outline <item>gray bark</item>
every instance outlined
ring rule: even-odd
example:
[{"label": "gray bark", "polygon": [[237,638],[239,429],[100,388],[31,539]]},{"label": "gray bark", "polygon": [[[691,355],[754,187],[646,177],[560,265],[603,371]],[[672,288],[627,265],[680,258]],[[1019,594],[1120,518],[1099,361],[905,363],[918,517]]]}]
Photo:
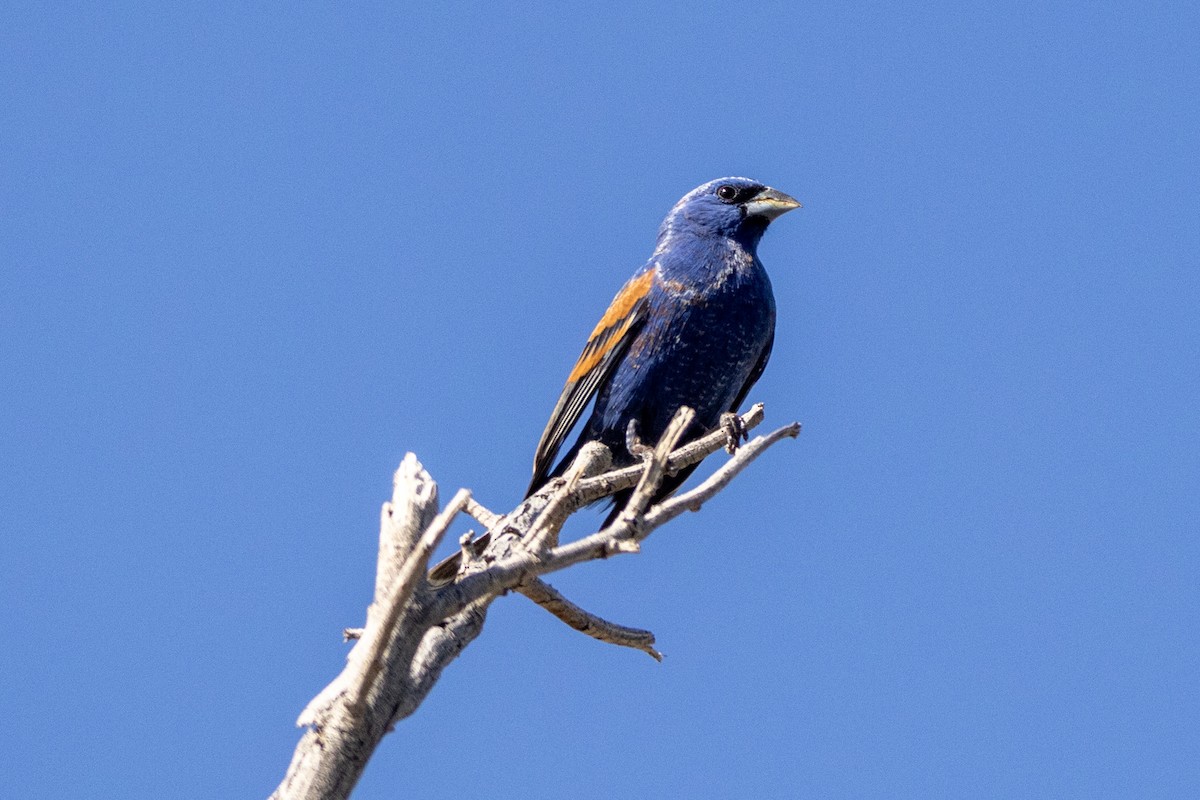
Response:
[{"label": "gray bark", "polygon": [[[584,561],[638,552],[641,539],[686,510],[697,510],[770,445],[800,433],[795,422],[741,445],[723,466],[696,488],[655,504],[651,501],[664,476],[696,463],[731,442],[726,426],[679,448],[679,439],[693,417],[690,409],[681,409],[668,431],[640,465],[609,471],[611,458],[603,447],[585,448],[565,477],[553,481],[506,515],[495,514],[474,501],[467,490],[460,490],[439,514],[437,485],[411,452],[395,473],[393,496],[382,508],[375,593],[362,630],[347,630],[346,637],[359,639],[348,655],[345,669],[302,711],[297,724],[306,728],[283,780],[271,800],[335,800],[349,796],[376,747],[393,726],[418,708],[444,670],[481,631],[491,602],[510,589],[523,594],[572,627],[601,641],[638,649],[660,660],[651,632],[606,621],[577,606],[540,578],[544,575]],[[557,542],[564,522],[583,506],[629,487],[637,487],[623,514],[607,528],[567,544]],[[461,551],[429,573],[429,558],[458,514],[465,511],[484,525],[486,533],[474,541],[460,541]],[[759,404],[739,419],[743,430],[755,428],[764,416]]]}]

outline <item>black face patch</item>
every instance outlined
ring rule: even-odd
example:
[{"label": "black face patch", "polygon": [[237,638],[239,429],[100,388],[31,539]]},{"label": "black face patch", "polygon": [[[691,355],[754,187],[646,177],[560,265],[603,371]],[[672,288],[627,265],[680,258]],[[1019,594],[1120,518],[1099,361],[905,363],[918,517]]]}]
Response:
[{"label": "black face patch", "polygon": [[715,195],[723,202],[731,205],[744,203],[750,200],[766,188],[760,185],[754,184],[747,186],[739,186],[732,184],[724,184],[716,188]]}]

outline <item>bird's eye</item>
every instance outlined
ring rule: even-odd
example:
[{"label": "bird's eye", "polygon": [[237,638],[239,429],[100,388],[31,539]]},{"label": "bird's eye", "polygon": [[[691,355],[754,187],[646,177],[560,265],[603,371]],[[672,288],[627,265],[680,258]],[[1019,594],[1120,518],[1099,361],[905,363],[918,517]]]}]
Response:
[{"label": "bird's eye", "polygon": [[718,198],[725,202],[731,202],[738,196],[738,190],[733,185],[722,185],[715,191]]}]

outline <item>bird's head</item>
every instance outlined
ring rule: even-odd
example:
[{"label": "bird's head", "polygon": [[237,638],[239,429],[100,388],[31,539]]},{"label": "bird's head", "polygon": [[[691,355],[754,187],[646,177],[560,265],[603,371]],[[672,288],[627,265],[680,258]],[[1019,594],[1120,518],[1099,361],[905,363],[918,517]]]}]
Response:
[{"label": "bird's head", "polygon": [[660,240],[681,233],[732,238],[753,250],[769,223],[778,216],[801,206],[794,198],[750,179],[738,177],[729,177],[712,181],[702,185],[685,195],[672,209],[664,221],[660,233]]}]

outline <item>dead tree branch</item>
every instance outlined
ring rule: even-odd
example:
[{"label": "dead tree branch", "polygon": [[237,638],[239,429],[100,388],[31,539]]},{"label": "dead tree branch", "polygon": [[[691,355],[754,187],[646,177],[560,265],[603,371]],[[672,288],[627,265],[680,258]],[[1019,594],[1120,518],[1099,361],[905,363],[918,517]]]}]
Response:
[{"label": "dead tree branch", "polygon": [[518,591],[576,630],[600,641],[643,651],[661,662],[663,656],[654,648],[655,636],[650,631],[624,626],[605,620],[583,609],[566,598],[552,586],[535,578],[518,587]]},{"label": "dead tree branch", "polygon": [[[610,470],[611,456],[604,447],[585,447],[564,478],[554,480],[506,515],[494,514],[461,489],[439,515],[437,486],[412,454],[407,454],[395,476],[392,501],[383,504],[375,592],[363,629],[346,629],[347,639],[356,639],[344,669],[302,712],[297,723],[306,728],[282,783],[271,796],[273,800],[331,800],[348,797],[376,746],[391,728],[418,708],[445,668],[481,632],[490,602],[508,591],[518,591],[573,628],[598,640],[640,650],[660,660],[653,633],[612,623],[582,609],[541,579],[544,575],[589,560],[636,552],[646,536],[687,510],[696,511],[772,444],[800,433],[796,422],[745,443],[714,474],[691,491],[654,503],[653,498],[664,477],[696,463],[731,442],[727,424],[681,447],[679,442],[695,415],[682,408],[654,449],[644,448],[643,464]],[[564,522],[585,505],[636,486],[623,512],[607,528],[569,543],[558,543]],[[460,552],[428,572],[429,557],[461,511],[485,525],[486,532],[476,539],[463,538]],[[764,419],[761,404],[740,418],[740,430],[749,431]]]}]

